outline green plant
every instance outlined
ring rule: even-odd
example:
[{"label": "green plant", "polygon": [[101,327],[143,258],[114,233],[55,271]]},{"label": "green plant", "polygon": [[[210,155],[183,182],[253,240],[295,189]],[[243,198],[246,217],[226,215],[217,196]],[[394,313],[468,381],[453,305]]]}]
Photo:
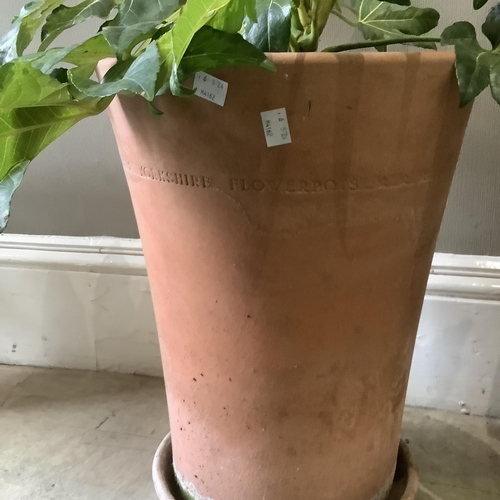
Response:
[{"label": "green plant", "polygon": [[[6,227],[12,195],[19,185],[28,165],[43,149],[80,120],[103,112],[116,94],[139,95],[148,101],[153,113],[158,113],[153,100],[167,92],[180,96],[194,93],[184,84],[193,73],[225,67],[251,66],[274,70],[264,52],[317,51],[319,38],[330,15],[336,16],[361,32],[365,42],[329,47],[325,51],[332,52],[371,47],[383,52],[391,44],[410,44],[433,50],[438,43],[455,46],[457,58],[457,73],[461,94],[461,105],[465,106],[490,85],[493,96],[500,104],[500,2],[491,9],[482,29],[492,46],[490,51],[479,46],[474,27],[469,22],[459,22],[445,29],[441,36],[426,35],[438,26],[439,14],[435,9],[414,7],[409,0],[81,0],[68,6],[64,0],[35,0],[28,2],[13,21],[11,30],[0,39],[0,232]],[[97,33],[79,45],[51,48],[60,33],[92,18],[99,18],[103,22]],[[111,56],[117,61],[100,83],[92,79],[97,63]],[[40,30],[41,42],[35,54],[23,55]],[[473,0],[475,10],[484,7],[489,0]]]}]

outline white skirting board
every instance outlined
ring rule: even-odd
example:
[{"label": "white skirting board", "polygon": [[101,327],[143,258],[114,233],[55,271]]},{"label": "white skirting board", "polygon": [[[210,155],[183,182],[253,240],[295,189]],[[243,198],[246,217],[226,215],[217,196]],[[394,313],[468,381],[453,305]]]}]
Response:
[{"label": "white skirting board", "polygon": [[[86,238],[0,235],[0,363],[98,370],[161,376],[161,364],[149,286],[140,241],[104,237]],[[500,418],[500,257],[487,257],[435,254],[417,340],[407,398],[410,405],[450,410]]]}]

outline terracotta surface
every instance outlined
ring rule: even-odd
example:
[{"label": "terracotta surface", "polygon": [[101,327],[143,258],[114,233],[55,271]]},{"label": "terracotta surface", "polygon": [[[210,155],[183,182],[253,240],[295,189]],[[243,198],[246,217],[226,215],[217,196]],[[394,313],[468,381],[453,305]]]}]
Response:
[{"label": "terracotta surface", "polygon": [[[176,481],[172,460],[172,448],[171,435],[169,432],[156,451],[152,468],[152,473],[155,489],[158,496],[159,500],[182,500],[182,494]],[[418,471],[412,459],[410,451],[405,442],[401,441],[399,446],[396,469],[395,478],[386,500],[415,500],[418,492],[419,482]]]},{"label": "terracotta surface", "polygon": [[[109,109],[128,180],[146,256],[161,343],[171,421],[174,460],[179,480],[197,491],[196,496],[216,500],[370,500],[384,498],[392,482],[400,435],[400,426],[415,335],[434,247],[470,109],[459,110],[452,53],[275,55],[277,74],[251,69],[222,71],[217,75],[230,84],[224,108],[197,97],[182,99],[167,97],[156,104],[166,112],[160,119],[151,117],[146,103],[136,98],[117,99]],[[260,112],[285,107],[293,143],[267,149]]]}]

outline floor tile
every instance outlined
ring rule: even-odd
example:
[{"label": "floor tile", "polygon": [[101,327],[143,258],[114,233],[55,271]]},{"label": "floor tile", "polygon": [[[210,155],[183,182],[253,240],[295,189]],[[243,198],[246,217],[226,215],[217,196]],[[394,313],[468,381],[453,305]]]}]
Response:
[{"label": "floor tile", "polygon": [[[447,412],[406,408],[403,430],[403,437],[408,440],[413,457],[419,469],[420,479],[423,486],[419,499],[427,500],[427,497],[436,500],[431,496],[432,492],[438,500],[473,499],[500,498],[500,441],[491,436],[490,428],[496,428],[497,422],[483,418]],[[467,496],[467,493],[475,492],[473,496]]]},{"label": "floor tile", "polygon": [[22,384],[33,371],[32,367],[16,366],[0,365],[0,407],[3,405],[8,397],[17,385]]},{"label": "floor tile", "polygon": [[[0,490],[2,499],[19,500],[156,500],[151,478],[151,464],[155,451],[168,429],[167,407],[162,379],[78,371],[34,369],[24,380],[22,384],[14,385],[0,410]],[[15,381],[14,374],[9,377]]]}]

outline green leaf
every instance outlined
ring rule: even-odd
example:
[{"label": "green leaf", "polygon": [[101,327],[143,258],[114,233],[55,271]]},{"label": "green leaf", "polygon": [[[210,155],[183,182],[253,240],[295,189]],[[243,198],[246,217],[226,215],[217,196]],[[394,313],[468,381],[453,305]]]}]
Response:
[{"label": "green leaf", "polygon": [[226,6],[232,0],[188,0],[186,4],[183,8],[179,17],[172,31],[172,47],[174,59],[174,63],[178,66],[192,39],[198,30],[203,26],[209,23],[212,18],[216,15],[217,11]]},{"label": "green leaf", "polygon": [[16,58],[18,54],[17,51],[16,45],[18,34],[18,30],[14,29],[10,29],[0,40],[0,66]]},{"label": "green leaf", "polygon": [[153,100],[155,96],[155,88],[157,76],[160,68],[160,57],[156,42],[152,42],[145,51],[136,58],[121,78],[114,81],[106,81],[102,84],[86,78],[82,78],[70,69],[69,73],[71,83],[82,93],[90,97],[104,97],[113,96],[119,93],[124,93],[140,95],[149,101]]},{"label": "green leaf", "polygon": [[29,162],[27,161],[14,166],[4,178],[0,182],[0,234],[4,231],[7,225],[9,219],[10,213],[11,202],[13,195],[19,186],[23,178]]},{"label": "green leaf", "polygon": [[111,26],[103,28],[102,32],[108,42],[113,49],[118,58],[129,57],[134,47],[142,41],[152,36],[155,31],[157,24],[156,22],[147,22],[143,23],[139,23],[133,26]]},{"label": "green leaf", "polygon": [[[444,30],[442,37],[442,43],[445,45],[454,45],[456,53],[456,68],[457,78],[460,89],[461,100],[460,105],[465,106],[478,96],[488,85],[493,84],[492,69],[500,63],[500,53],[483,49],[480,45],[477,40],[475,28],[472,24],[465,22],[458,22]],[[492,87],[492,91],[496,92],[495,88]]]},{"label": "green leaf", "polygon": [[170,81],[173,63],[172,40],[172,30],[160,36],[157,40],[157,44],[160,56],[160,68],[156,84],[156,95],[159,96],[164,95],[170,87]]},{"label": "green leaf", "polygon": [[102,34],[100,34],[88,39],[80,45],[73,45],[69,47],[50,49],[44,52],[39,52],[31,55],[23,56],[17,60],[30,62],[32,66],[47,74],[51,74],[59,64],[66,63],[78,66],[94,65],[94,68],[100,60],[115,56],[114,52]]},{"label": "green leaf", "polygon": [[418,36],[427,33],[438,25],[440,15],[435,9],[410,7],[403,9],[398,8],[391,5],[386,2],[382,2],[378,0],[350,0],[350,8],[357,16],[359,26],[366,39],[375,40],[381,40],[401,37],[401,35],[409,35]]},{"label": "green leaf", "polygon": [[148,101],[149,110],[152,116],[162,116],[164,113],[156,107],[152,101],[150,101],[149,103]]},{"label": "green leaf", "polygon": [[157,27],[173,14],[179,7],[179,0],[124,0],[121,5],[119,14],[115,20],[102,28],[102,32],[109,43],[115,50],[118,57],[122,57],[126,52],[130,53],[135,46],[141,41],[146,39],[154,33]]},{"label": "green leaf", "polygon": [[484,6],[488,1],[489,0],[474,0],[473,5],[474,9],[477,10],[478,10]]},{"label": "green leaf", "polygon": [[197,31],[203,26],[209,23],[218,11],[227,5],[232,0],[188,0],[186,4],[182,9],[181,13],[172,31],[172,68],[170,80],[170,84],[171,92],[175,95],[182,95],[187,92],[181,85],[178,74],[178,69],[182,58]]},{"label": "green leaf", "polygon": [[0,112],[0,181],[4,178],[14,166],[24,161],[30,161],[49,144],[78,121],[86,117],[100,113],[104,109],[101,101],[90,101],[77,106],[53,106],[22,108],[15,109],[5,112]]},{"label": "green leaf", "polygon": [[455,43],[467,40],[477,40],[477,36],[476,31],[474,27],[471,23],[462,21],[455,23],[444,30],[441,36],[442,44],[447,45],[455,45]]},{"label": "green leaf", "polygon": [[16,60],[0,67],[0,112],[4,112],[16,108],[22,108],[34,106],[40,106],[57,105],[69,102],[72,98],[68,90],[67,85],[62,84],[57,80],[47,75],[27,62]]},{"label": "green leaf", "polygon": [[383,2],[384,1],[388,3],[395,4],[402,6],[410,6],[411,4],[411,0],[377,0]]},{"label": "green leaf", "polygon": [[[105,74],[100,82],[101,84],[106,83],[116,82],[119,80],[123,79],[127,72],[131,66],[135,61],[135,59],[129,59],[124,61],[117,61]],[[74,75],[74,70],[71,70],[71,75]]]},{"label": "green leaf", "polygon": [[62,60],[63,62],[77,66],[81,65],[92,64],[106,58],[114,57],[114,52],[102,34],[99,34],[84,41],[82,44],[70,47],[71,49],[68,53]]},{"label": "green leaf", "polygon": [[455,44],[457,62],[457,78],[459,83],[461,95],[461,107],[465,106],[478,96],[490,83],[490,67],[481,60],[481,56],[486,53],[479,45],[476,41],[462,41]]},{"label": "green leaf", "polygon": [[11,197],[18,186],[29,162],[35,158],[41,151],[75,124],[82,119],[102,112],[110,103],[112,99],[82,102],[77,106],[52,106],[20,108],[0,113],[0,232],[4,230],[8,219]]},{"label": "green leaf", "polygon": [[291,33],[292,0],[257,0],[257,22],[254,23],[249,20],[245,23],[244,34],[244,38],[262,51],[269,52],[287,52],[290,43]]},{"label": "green leaf", "polygon": [[57,7],[61,5],[65,0],[34,0],[26,4],[22,9],[19,15],[14,19],[12,28],[0,40],[0,65],[22,55],[24,51],[32,41],[36,32],[44,22],[46,17]]},{"label": "green leaf", "polygon": [[128,27],[143,23],[154,23],[159,24],[170,16],[179,6],[179,0],[121,0],[121,4],[118,18],[117,25]]},{"label": "green leaf", "polygon": [[91,17],[97,17],[103,19],[107,19],[117,4],[117,0],[85,0],[74,7],[69,7],[62,5],[57,8],[47,17],[46,22],[42,29],[42,38],[43,42],[40,46],[39,51],[44,51],[52,42],[56,38],[64,31],[76,25],[85,21]]},{"label": "green leaf", "polygon": [[409,44],[428,49],[436,49],[436,43],[441,39],[432,35],[424,36],[438,25],[440,15],[436,10],[427,8],[417,8],[413,7],[401,8],[398,3],[378,0],[345,0],[345,7],[355,15],[356,21],[340,16],[348,23],[359,28],[367,42],[346,44],[330,47],[324,50],[328,52],[338,52],[360,48],[373,47],[380,51],[387,51],[387,45],[402,44]]},{"label": "green leaf", "polygon": [[234,33],[233,34],[224,32],[205,26],[197,32],[187,50],[181,62],[179,69],[179,77],[183,81],[199,71],[210,71],[218,68],[251,66],[256,67],[261,67],[269,70],[273,70],[274,66],[264,53],[245,40],[240,34]]},{"label": "green leaf", "polygon": [[227,5],[218,11],[209,23],[213,28],[230,33],[238,33],[241,29],[246,15],[249,19],[253,15],[256,23],[256,0],[231,0]]},{"label": "green leaf", "polygon": [[500,60],[491,67],[490,81],[491,87],[492,95],[498,104],[500,104]]},{"label": "green leaf", "polygon": [[418,43],[414,43],[414,45],[420,48],[431,50],[437,50],[437,44],[434,42],[416,42]]},{"label": "green leaf", "polygon": [[493,49],[496,49],[500,44],[500,2],[497,5],[493,7],[487,17],[485,22],[482,27],[482,30],[485,36],[488,38],[492,45]]},{"label": "green leaf", "polygon": [[249,0],[246,5],[246,15],[249,20],[255,23],[256,23],[258,19],[257,12],[257,1],[255,0]]}]

